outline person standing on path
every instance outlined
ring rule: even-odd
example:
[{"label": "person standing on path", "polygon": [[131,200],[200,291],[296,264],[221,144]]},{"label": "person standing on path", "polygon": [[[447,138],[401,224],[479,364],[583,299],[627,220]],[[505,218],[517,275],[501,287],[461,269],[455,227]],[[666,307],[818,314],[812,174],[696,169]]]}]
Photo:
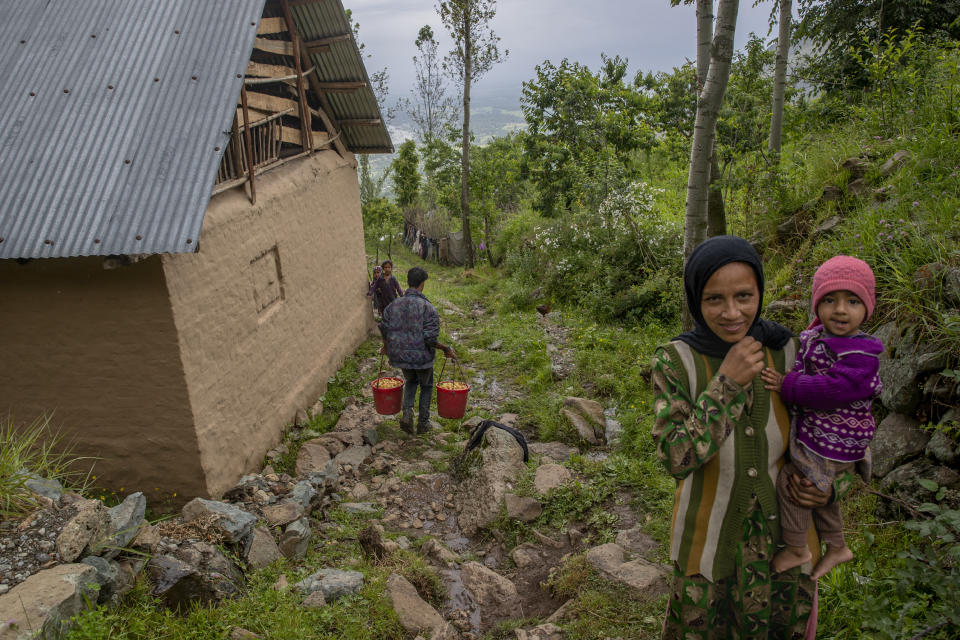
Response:
[{"label": "person standing on path", "polygon": [[377,312],[382,316],[384,309],[396,299],[403,296],[403,292],[396,278],[392,274],[393,263],[389,260],[385,260],[380,266],[380,275],[374,274],[374,279],[370,286],[367,295],[373,297],[374,302]]},{"label": "person standing on path", "polygon": [[435,350],[440,349],[449,358],[456,358],[452,348],[439,342],[439,315],[435,308],[422,293],[428,276],[427,271],[420,267],[412,267],[407,274],[408,288],[404,294],[386,307],[379,328],[384,340],[381,352],[387,355],[391,365],[402,370],[405,382],[400,423],[401,428],[408,433],[414,433],[413,412],[418,385],[420,389],[418,418],[416,426],[416,434],[426,433],[430,427],[430,409],[433,391],[433,370]]},{"label": "person standing on path", "polygon": [[[800,640],[816,630],[815,583],[810,577],[811,563],[777,574],[770,565],[781,537],[779,508],[775,485],[786,454],[791,420],[779,395],[766,389],[760,372],[767,366],[782,373],[793,363],[798,345],[787,328],[760,318],[764,280],[760,257],[746,240],[730,235],[708,239],[693,251],[684,270],[684,294],[696,327],[656,349],[652,371],[655,423],[652,434],[660,459],[677,482],[671,530],[670,555],[674,568],[662,638],[671,640],[740,638],[755,640],[778,639]],[[797,474],[788,477],[791,499],[807,509],[824,505],[832,498]],[[812,550],[819,556],[820,546],[813,529],[809,531]]]}]

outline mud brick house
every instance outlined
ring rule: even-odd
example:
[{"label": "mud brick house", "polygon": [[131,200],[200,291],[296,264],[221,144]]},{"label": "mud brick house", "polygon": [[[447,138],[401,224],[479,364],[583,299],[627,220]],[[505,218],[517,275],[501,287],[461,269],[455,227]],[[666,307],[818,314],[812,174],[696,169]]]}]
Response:
[{"label": "mud brick house", "polygon": [[178,492],[181,497],[220,493],[259,463],[299,407],[308,406],[322,393],[328,378],[370,330],[370,318],[355,153],[391,152],[392,145],[340,0],[25,0],[0,3],[0,416],[22,423],[51,412],[81,455],[97,456],[98,485]]}]

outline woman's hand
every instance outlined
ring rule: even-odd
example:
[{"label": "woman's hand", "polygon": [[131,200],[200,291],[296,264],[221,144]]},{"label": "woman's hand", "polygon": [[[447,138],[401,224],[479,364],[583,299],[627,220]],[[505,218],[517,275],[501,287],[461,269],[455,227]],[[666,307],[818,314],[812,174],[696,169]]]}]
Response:
[{"label": "woman's hand", "polygon": [[731,348],[725,357],[717,373],[730,378],[742,386],[747,386],[763,370],[765,362],[762,344],[753,338],[748,336],[742,339]]},{"label": "woman's hand", "polygon": [[791,474],[788,478],[788,490],[792,501],[802,507],[812,509],[824,506],[830,501],[831,494],[824,493],[819,490],[807,479],[797,474]]}]

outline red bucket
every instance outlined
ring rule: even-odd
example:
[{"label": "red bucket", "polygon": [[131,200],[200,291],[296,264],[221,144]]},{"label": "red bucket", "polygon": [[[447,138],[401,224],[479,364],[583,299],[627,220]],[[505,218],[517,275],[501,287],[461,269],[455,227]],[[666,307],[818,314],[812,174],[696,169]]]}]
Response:
[{"label": "red bucket", "polygon": [[[464,416],[470,387],[466,383],[451,381],[443,381],[436,384],[437,400],[437,410],[439,415],[444,418],[453,419],[459,419]],[[451,388],[444,388],[440,385],[462,386],[465,387],[461,389]]]},{"label": "red bucket", "polygon": [[[401,412],[404,381],[400,378],[396,377],[379,377],[371,383],[375,407],[378,414],[385,415],[393,415]],[[392,383],[396,385],[385,388],[380,388],[380,382]]]}]

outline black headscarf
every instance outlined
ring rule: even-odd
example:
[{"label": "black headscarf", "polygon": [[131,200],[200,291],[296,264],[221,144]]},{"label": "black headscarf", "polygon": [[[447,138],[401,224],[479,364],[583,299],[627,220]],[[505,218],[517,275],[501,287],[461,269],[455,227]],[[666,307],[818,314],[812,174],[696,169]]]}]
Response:
[{"label": "black headscarf", "polygon": [[675,338],[688,344],[695,350],[713,357],[724,357],[734,343],[725,342],[707,326],[701,311],[701,303],[703,290],[708,280],[718,269],[732,262],[744,262],[752,268],[756,276],[759,293],[758,312],[747,334],[768,347],[779,349],[786,345],[792,335],[789,329],[775,322],[759,319],[763,301],[764,280],[762,263],[755,249],[743,238],[726,235],[713,237],[698,245],[690,255],[684,271],[684,287],[687,304],[695,323],[694,330],[683,333]]}]

